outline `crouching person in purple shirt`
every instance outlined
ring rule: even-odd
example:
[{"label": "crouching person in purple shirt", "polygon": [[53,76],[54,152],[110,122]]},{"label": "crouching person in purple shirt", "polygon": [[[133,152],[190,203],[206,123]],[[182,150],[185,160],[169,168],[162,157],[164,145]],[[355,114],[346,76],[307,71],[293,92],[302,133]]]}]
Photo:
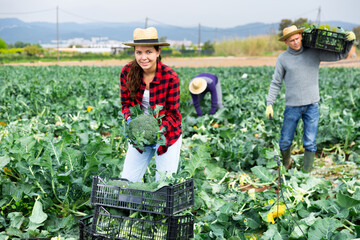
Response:
[{"label": "crouching person in purple shirt", "polygon": [[195,109],[198,116],[202,116],[203,114],[200,105],[201,102],[204,98],[206,93],[209,92],[211,93],[211,104],[210,115],[213,115],[219,109],[223,108],[222,99],[222,94],[220,81],[216,75],[208,73],[201,73],[191,80],[189,84],[189,91],[190,91]]}]

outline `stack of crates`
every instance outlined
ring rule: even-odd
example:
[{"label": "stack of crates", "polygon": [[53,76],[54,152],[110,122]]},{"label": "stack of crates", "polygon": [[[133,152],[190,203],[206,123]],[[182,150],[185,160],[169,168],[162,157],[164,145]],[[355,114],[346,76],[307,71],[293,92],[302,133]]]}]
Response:
[{"label": "stack of crates", "polygon": [[[91,203],[94,207],[94,214],[81,219],[79,223],[80,231],[80,240],[111,239],[143,239],[166,240],[186,240],[193,237],[194,219],[192,215],[180,215],[178,214],[194,205],[194,186],[193,179],[189,179],[181,183],[171,186],[165,186],[155,191],[148,191],[128,188],[124,186],[115,186],[107,184],[104,179],[98,176],[94,176],[93,180],[91,198]],[[132,215],[140,212],[144,216],[150,218],[137,218]],[[129,212],[133,213],[130,217]]]}]

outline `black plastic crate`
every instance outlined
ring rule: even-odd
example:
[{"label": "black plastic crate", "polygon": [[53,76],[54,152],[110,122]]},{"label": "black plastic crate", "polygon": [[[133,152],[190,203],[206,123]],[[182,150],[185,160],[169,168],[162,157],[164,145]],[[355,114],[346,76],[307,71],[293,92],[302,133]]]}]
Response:
[{"label": "black plastic crate", "polygon": [[91,228],[93,219],[93,215],[90,215],[79,220],[79,226],[80,240],[92,240],[105,239],[109,239],[108,237],[100,236],[94,236],[96,235],[92,233]]},{"label": "black plastic crate", "polygon": [[105,183],[104,179],[98,176],[94,176],[91,195],[91,204],[96,205],[139,211],[170,216],[178,213],[194,205],[194,183],[192,178],[182,183],[177,184],[173,186],[165,186],[155,191],[148,191],[123,187],[109,185]]},{"label": "black plastic crate", "polygon": [[311,30],[311,32],[305,32],[305,30],[302,34],[303,38],[302,42],[305,47],[315,48],[334,52],[343,53],[346,51],[347,47],[350,42],[346,40],[346,35],[345,33],[335,32],[316,28]]},{"label": "black plastic crate", "polygon": [[101,239],[121,239],[125,240],[136,239],[143,240],[147,239],[160,240],[187,240],[193,237],[194,219],[191,215],[177,216],[168,216],[156,221],[113,215],[108,212],[104,207],[96,206],[94,215],[89,216],[81,219],[79,223],[80,235],[80,240]]},{"label": "black plastic crate", "polygon": [[51,238],[23,238],[20,240],[51,240]]}]

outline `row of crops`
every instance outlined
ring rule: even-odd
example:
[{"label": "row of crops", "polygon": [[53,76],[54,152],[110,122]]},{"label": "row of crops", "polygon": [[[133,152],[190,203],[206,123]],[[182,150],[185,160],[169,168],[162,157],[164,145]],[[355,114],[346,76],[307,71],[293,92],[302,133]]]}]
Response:
[{"label": "row of crops", "polygon": [[[320,89],[321,93],[318,149],[314,170],[311,175],[300,171],[303,150],[301,128],[299,128],[293,144],[296,163],[299,169],[281,170],[283,197],[280,195],[280,209],[277,213],[278,168],[274,157],[279,153],[278,142],[284,107],[284,88],[274,106],[274,120],[270,121],[265,118],[265,100],[274,69],[273,67],[210,67],[206,68],[175,68],[181,82],[181,113],[183,117],[183,140],[179,170],[176,178],[195,178],[195,206],[187,211],[195,217],[194,239],[313,239],[353,239],[360,236],[360,185],[359,181],[360,147],[360,68],[320,68]],[[78,220],[94,211],[89,202],[91,190],[92,176],[120,177],[128,140],[123,135],[123,118],[120,111],[119,78],[121,67],[22,67],[0,66],[0,240],[9,239],[51,237],[59,236],[77,239],[79,234]],[[202,72],[216,73],[221,81],[225,108],[213,115],[196,116],[187,87],[191,78]],[[152,162],[144,178],[144,182],[153,182],[155,177],[155,166]],[[201,108],[207,113],[210,108],[210,95]]]}]

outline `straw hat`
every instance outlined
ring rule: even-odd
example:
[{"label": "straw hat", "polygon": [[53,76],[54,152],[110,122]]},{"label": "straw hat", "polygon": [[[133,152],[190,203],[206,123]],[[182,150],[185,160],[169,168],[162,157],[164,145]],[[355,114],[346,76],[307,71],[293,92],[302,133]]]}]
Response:
[{"label": "straw hat", "polygon": [[301,28],[299,29],[294,25],[291,26],[283,29],[283,36],[279,38],[279,41],[286,41],[286,39],[293,35],[297,33],[300,33],[304,31],[305,29],[306,28]]},{"label": "straw hat", "polygon": [[199,78],[194,78],[190,83],[189,87],[189,91],[193,94],[199,94],[203,92],[206,88],[207,87],[207,83],[205,79],[203,78],[197,77]]},{"label": "straw hat", "polygon": [[152,27],[150,27],[145,29],[137,28],[135,29],[133,33],[133,38],[134,42],[124,43],[124,45],[131,46],[168,46],[171,44],[164,42],[159,42],[158,38],[158,34],[156,28]]}]

